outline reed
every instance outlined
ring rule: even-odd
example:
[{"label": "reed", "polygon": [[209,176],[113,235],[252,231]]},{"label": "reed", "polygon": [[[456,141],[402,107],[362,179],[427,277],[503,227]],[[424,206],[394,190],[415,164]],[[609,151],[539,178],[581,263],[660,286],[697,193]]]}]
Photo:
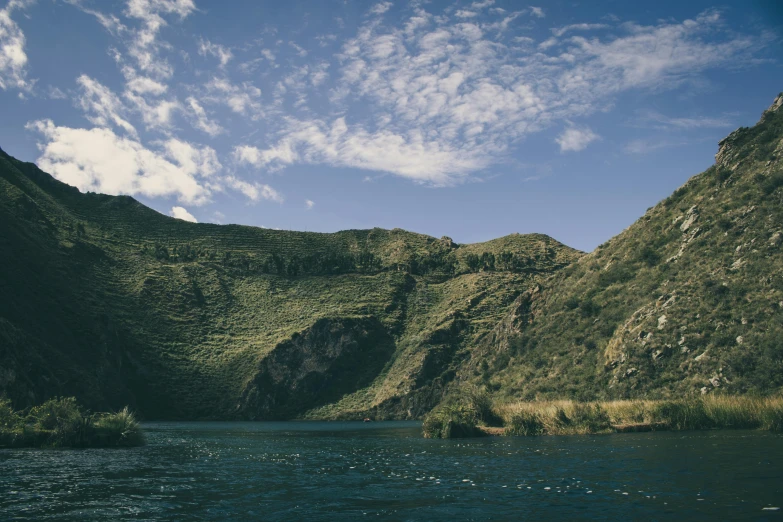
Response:
[{"label": "reed", "polygon": [[508,403],[495,406],[494,409],[503,419],[507,435],[568,435],[612,432],[624,427],[677,430],[723,429],[757,429],[783,432],[783,397],[717,396],[667,400],[629,400],[598,402],[550,401]]}]

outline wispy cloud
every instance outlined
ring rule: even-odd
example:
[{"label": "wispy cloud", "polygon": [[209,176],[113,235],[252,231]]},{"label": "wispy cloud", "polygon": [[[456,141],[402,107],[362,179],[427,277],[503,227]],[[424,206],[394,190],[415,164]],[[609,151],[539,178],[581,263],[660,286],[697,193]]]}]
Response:
[{"label": "wispy cloud", "polygon": [[233,57],[232,51],[228,48],[222,45],[213,43],[208,40],[201,39],[199,43],[199,54],[203,56],[207,56],[209,55],[218,58],[221,67],[225,67]]},{"label": "wispy cloud", "polygon": [[707,128],[726,128],[731,127],[735,124],[727,118],[718,118],[695,116],[697,117],[675,117],[667,116],[655,111],[640,111],[635,123],[646,124],[661,129],[681,129],[685,130]]},{"label": "wispy cloud", "polygon": [[[743,60],[765,45],[764,37],[726,32],[718,11],[707,11],[690,20],[643,25],[617,22],[608,33],[588,38],[574,33],[608,28],[606,24],[575,24],[554,29],[551,43],[543,42],[537,51],[526,45],[530,40],[518,40],[509,46],[493,21],[456,12],[452,16],[436,15],[417,7],[398,27],[386,26],[380,16],[371,17],[359,27],[356,36],[343,43],[331,84],[331,103],[328,112],[309,102],[308,91],[321,83],[306,84],[304,66],[274,93],[280,104],[283,97],[293,97],[292,107],[299,112],[286,114],[263,143],[246,145],[235,159],[260,168],[276,169],[295,163],[318,163],[391,173],[436,186],[456,184],[502,160],[529,135],[563,122],[569,125],[556,141],[562,152],[582,150],[599,136],[577,121],[611,104],[615,95],[630,90],[657,90],[674,88],[713,67],[742,66]],[[684,119],[668,121],[668,125],[696,125]],[[527,12],[534,17],[544,16],[543,10],[532,8]]]},{"label": "wispy cloud", "polygon": [[660,149],[676,146],[685,145],[684,141],[677,142],[667,139],[637,139],[631,141],[624,146],[624,151],[629,154],[635,154],[640,155],[652,153]]},{"label": "wispy cloud", "polygon": [[380,2],[374,5],[370,10],[370,14],[375,15],[381,15],[388,11],[393,5],[392,2],[386,1],[384,2]]},{"label": "wispy cloud", "polygon": [[113,93],[110,89],[86,75],[82,75],[76,80],[81,89],[81,94],[78,100],[79,105],[86,114],[87,119],[93,124],[103,127],[117,126],[133,137],[137,137],[137,132],[135,128],[126,118],[127,109],[121,99]]},{"label": "wispy cloud", "polygon": [[307,199],[309,200],[305,200],[305,208],[308,210],[310,210],[314,208],[315,204],[315,202],[311,200]]},{"label": "wispy cloud", "polygon": [[27,72],[28,58],[25,50],[26,40],[23,32],[18,25],[11,17],[14,12],[25,8],[32,4],[35,0],[10,0],[4,8],[0,10],[0,89],[5,90],[12,88],[25,92],[32,88],[34,81],[27,80]]}]

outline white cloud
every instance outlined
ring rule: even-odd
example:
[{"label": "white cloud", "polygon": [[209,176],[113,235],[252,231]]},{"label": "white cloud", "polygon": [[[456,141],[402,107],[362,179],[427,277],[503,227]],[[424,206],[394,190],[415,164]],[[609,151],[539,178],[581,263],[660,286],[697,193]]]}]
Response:
[{"label": "white cloud", "polygon": [[233,54],[230,49],[219,44],[215,44],[207,40],[200,40],[199,47],[199,54],[203,56],[211,55],[218,58],[221,67],[225,67],[233,57]]},{"label": "white cloud", "polygon": [[116,126],[122,129],[130,135],[136,137],[137,132],[134,126],[128,122],[124,114],[127,110],[121,99],[116,96],[110,89],[86,75],[82,75],[76,80],[81,89],[81,95],[78,101],[88,120],[95,125],[102,127]]},{"label": "white cloud", "polygon": [[299,57],[306,57],[308,53],[309,52],[294,42],[292,41],[291,41],[287,43],[296,51],[296,52]]},{"label": "white cloud", "polygon": [[388,11],[393,5],[392,2],[387,1],[381,2],[376,4],[371,8],[369,12],[374,15],[381,15]]},{"label": "white cloud", "polygon": [[315,202],[311,200],[307,199],[309,200],[305,200],[305,206],[307,210],[311,210],[315,206]]},{"label": "white cloud", "polygon": [[150,103],[142,96],[136,95],[129,91],[124,92],[124,98],[128,100],[142,117],[145,127],[150,130],[168,131],[173,125],[173,117],[175,113],[183,110],[182,106],[178,100],[162,100]]},{"label": "white cloud", "polygon": [[554,140],[559,144],[561,152],[574,151],[580,151],[584,149],[592,142],[598,139],[600,137],[587,127],[569,127]]},{"label": "white cloud", "polygon": [[733,126],[732,122],[724,118],[696,117],[669,117],[654,111],[642,111],[639,116],[642,122],[649,122],[653,126],[662,129],[674,128],[687,130],[687,129],[710,128],[724,128]]},{"label": "white cloud", "polygon": [[531,15],[540,18],[544,18],[545,16],[544,10],[540,7],[529,6],[530,11]]},{"label": "white cloud", "polygon": [[455,16],[459,18],[472,18],[478,16],[478,13],[474,11],[466,10],[459,10],[455,12]]},{"label": "white cloud", "polygon": [[[654,90],[674,88],[712,68],[738,67],[764,45],[764,38],[726,32],[718,13],[710,11],[680,23],[666,21],[647,26],[629,23],[615,25],[612,30],[591,38],[566,33],[601,29],[601,24],[579,24],[553,29],[555,36],[535,49],[526,35],[515,39],[511,48],[505,41],[502,22],[487,23],[476,17],[461,20],[433,15],[416,6],[397,27],[386,26],[376,17],[361,24],[355,37],[345,42],[338,57],[328,108],[317,102],[311,90],[324,84],[317,75],[309,86],[306,79],[313,71],[312,65],[299,65],[274,89],[275,108],[289,100],[297,112],[271,124],[271,136],[262,147],[247,144],[234,150],[235,160],[274,170],[295,163],[325,164],[386,172],[434,185],[449,185],[468,179],[474,173],[501,161],[528,136],[557,124],[584,117],[610,106],[616,94],[633,89]],[[562,151],[580,150],[599,137],[588,128],[569,127],[557,138]],[[531,16],[544,16],[543,10],[530,8]],[[694,124],[682,121],[670,124]]]},{"label": "white cloud", "polygon": [[311,164],[325,163],[329,165],[395,173],[412,180],[437,186],[450,185],[465,178],[471,172],[485,167],[490,162],[485,158],[477,157],[476,152],[451,149],[441,149],[442,145],[436,141],[427,140],[415,131],[407,136],[388,131],[369,132],[361,127],[349,128],[341,117],[328,126],[323,122],[309,121],[305,122],[292,120],[284,138],[274,147],[262,150],[255,147],[243,146],[235,148],[234,155],[236,161],[260,167],[273,167],[299,162]]},{"label": "white cloud", "polygon": [[684,145],[685,142],[676,143],[669,140],[659,140],[637,139],[629,142],[624,148],[625,152],[629,154],[647,154],[663,148],[668,148],[673,146]]},{"label": "white cloud", "polygon": [[223,181],[230,187],[241,192],[252,201],[256,202],[262,199],[279,203],[283,203],[284,199],[282,195],[270,186],[265,184],[252,183],[241,180],[233,176],[228,176]]},{"label": "white cloud", "polygon": [[132,33],[132,37],[129,46],[129,53],[136,61],[139,68],[147,73],[160,78],[168,78],[173,74],[173,70],[167,60],[159,56],[160,49],[165,46],[156,39],[161,29],[167,25],[164,15],[173,15],[182,20],[196,9],[193,0],[127,0],[125,15],[130,18],[139,19],[142,23],[142,27]]},{"label": "white cloud", "polygon": [[262,115],[262,106],[258,100],[261,95],[261,90],[248,82],[244,82],[240,85],[234,85],[228,79],[214,77],[206,86],[208,93],[203,99],[212,103],[226,104],[233,112],[242,115],[249,115],[253,119],[259,119]]},{"label": "white cloud", "polygon": [[110,194],[142,195],[152,197],[176,197],[180,202],[198,205],[208,202],[212,188],[211,180],[221,168],[214,150],[209,147],[198,147],[186,142],[175,139],[170,139],[160,144],[159,150],[149,150],[135,139],[118,136],[112,130],[104,128],[78,129],[57,126],[50,120],[41,120],[28,124],[28,129],[39,132],[45,141],[39,145],[42,153],[37,163],[40,168],[62,181],[78,188],[83,192],[92,191]]},{"label": "white cloud", "polygon": [[274,63],[275,61],[275,56],[271,50],[269,49],[262,49],[261,52],[262,56],[268,60],[270,62]]},{"label": "white cloud", "polygon": [[197,219],[189,212],[183,207],[179,206],[174,206],[169,213],[169,215],[177,219],[178,219],[194,223],[198,223]]},{"label": "white cloud", "polygon": [[48,98],[56,100],[63,100],[68,98],[67,94],[59,88],[54,86],[49,86],[48,91]]},{"label": "white cloud", "polygon": [[25,49],[26,40],[23,32],[18,25],[11,17],[12,13],[18,9],[23,9],[32,4],[34,0],[10,0],[4,9],[0,9],[0,89],[5,90],[10,88],[28,91],[32,88],[34,82],[27,79],[27,69],[28,59]]},{"label": "white cloud", "polygon": [[226,131],[216,122],[211,120],[207,115],[205,110],[194,97],[189,97],[186,101],[191,110],[193,121],[193,126],[213,137],[218,135]]},{"label": "white cloud", "polygon": [[149,94],[159,96],[165,93],[168,89],[167,85],[161,83],[146,77],[135,77],[127,82],[127,88],[132,92],[141,95],[145,95]]},{"label": "white cloud", "polygon": [[573,31],[586,31],[602,29],[609,27],[608,25],[604,24],[598,24],[580,23],[578,24],[573,24],[558,28],[553,28],[552,32],[556,37],[560,37],[568,32]]}]

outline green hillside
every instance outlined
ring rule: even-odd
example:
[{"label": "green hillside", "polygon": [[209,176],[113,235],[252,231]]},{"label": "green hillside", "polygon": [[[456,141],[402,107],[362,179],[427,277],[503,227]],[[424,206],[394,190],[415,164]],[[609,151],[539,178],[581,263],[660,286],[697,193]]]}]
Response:
[{"label": "green hillside", "polygon": [[771,393],[783,390],[783,93],[752,128],[740,128],[720,143],[715,165],[692,179],[654,207],[628,229],[540,285],[529,288],[466,365],[456,383],[473,382],[485,385],[503,399],[573,398],[578,399],[659,398],[710,393]]},{"label": "green hillside", "polygon": [[776,393],[783,385],[783,94],[753,128],[741,128],[721,142],[715,165],[687,182],[622,233],[586,256],[544,235],[513,235],[480,244],[463,245],[397,229],[352,230],[329,234],[280,231],[233,225],[194,224],[163,216],[130,198],[80,193],[37,169],[0,152],[0,390],[20,408],[57,395],[75,395],[90,409],[108,409],[130,404],[146,418],[226,419],[329,418],[417,418],[465,386],[485,388],[502,400],[565,399],[662,398],[705,394]]},{"label": "green hillside", "polygon": [[522,289],[576,260],[581,254],[543,235],[514,235],[484,244],[465,245],[399,230],[353,230],[330,234],[292,232],[231,225],[194,224],[163,216],[130,198],[80,193],[34,167],[0,153],[0,394],[5,393],[20,407],[57,395],[77,395],[89,408],[104,409],[130,404],[148,418],[282,418],[298,416],[354,417],[364,415],[403,417],[419,416],[440,400],[443,389],[480,338],[495,326]]}]

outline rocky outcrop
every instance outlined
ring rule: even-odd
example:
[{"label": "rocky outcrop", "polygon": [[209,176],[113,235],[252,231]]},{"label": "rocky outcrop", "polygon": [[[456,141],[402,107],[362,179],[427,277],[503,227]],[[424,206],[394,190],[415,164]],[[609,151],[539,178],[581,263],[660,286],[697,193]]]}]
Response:
[{"label": "rocky outcrop", "polygon": [[290,419],[312,408],[337,401],[342,397],[370,384],[380,372],[395,349],[394,341],[383,325],[375,317],[361,318],[320,319],[308,329],[293,336],[287,341],[279,344],[262,359],[255,375],[246,386],[236,407],[236,416],[243,419],[256,420]]}]

